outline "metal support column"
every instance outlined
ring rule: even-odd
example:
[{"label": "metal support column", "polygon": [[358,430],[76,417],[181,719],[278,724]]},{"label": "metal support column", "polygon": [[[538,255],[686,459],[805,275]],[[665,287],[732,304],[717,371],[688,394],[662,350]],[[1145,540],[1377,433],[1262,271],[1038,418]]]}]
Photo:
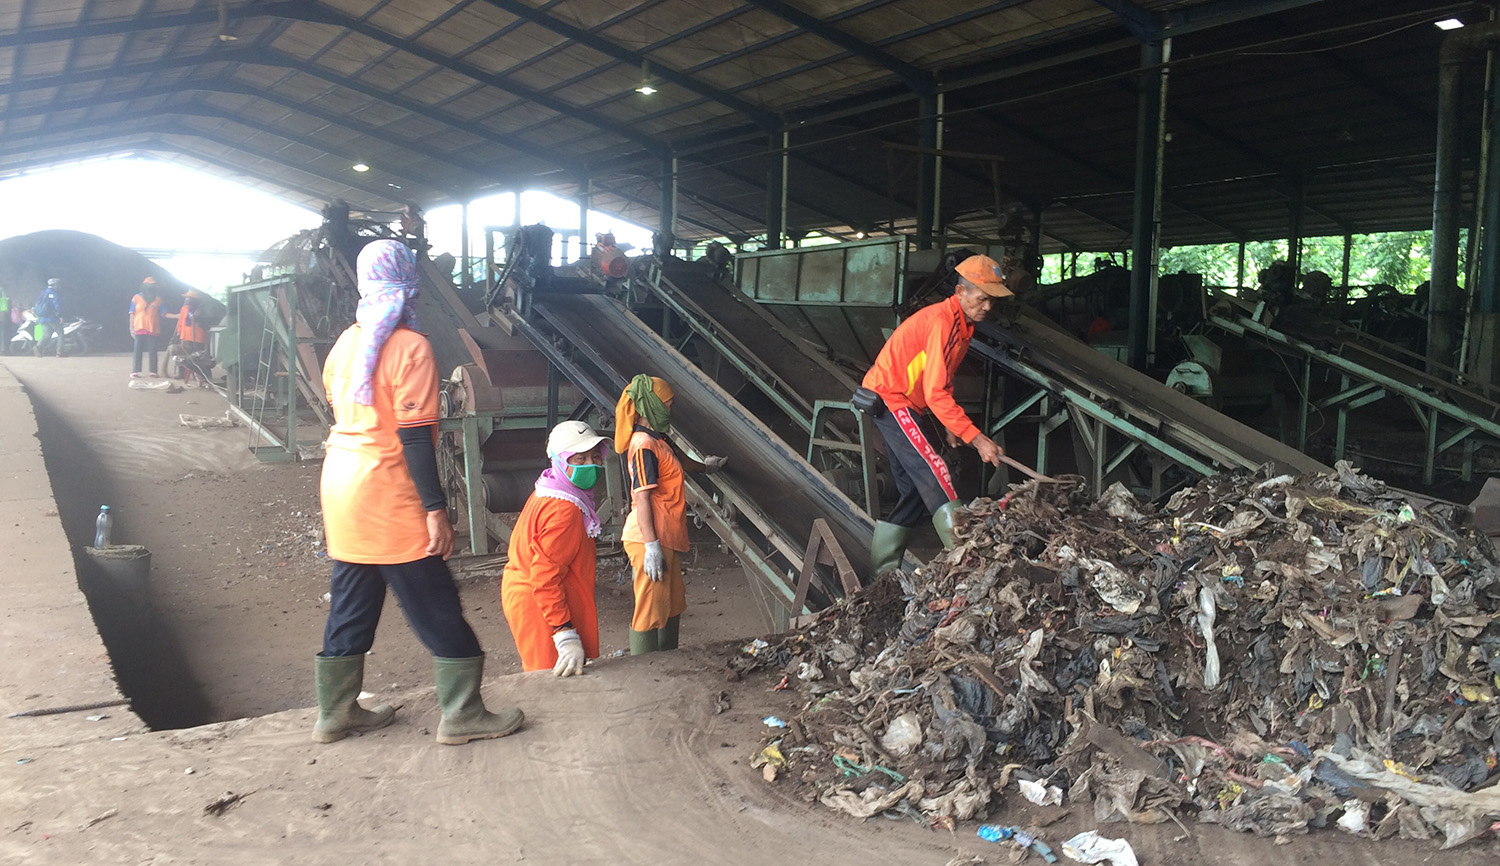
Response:
[{"label": "metal support column", "polygon": [[589,233],[588,228],[588,218],[592,195],[592,179],[587,179],[582,183],[583,191],[579,199],[580,214],[579,219],[580,259],[588,256]]},{"label": "metal support column", "polygon": [[782,249],[786,226],[787,187],[789,152],[789,133],[784,131],[769,138],[772,157],[767,187],[766,214],[766,249]]},{"label": "metal support column", "polygon": [[[287,423],[285,446],[294,461],[298,459],[299,447],[297,432],[298,398],[298,344],[299,340],[297,324],[298,318],[298,300],[296,280],[286,280],[285,291],[288,319],[286,323],[286,356],[285,360],[287,389],[286,405]],[[273,301],[270,314],[276,315],[276,309]]]},{"label": "metal support column", "polygon": [[1484,190],[1480,224],[1482,228],[1481,264],[1476,309],[1479,314],[1500,314],[1500,74],[1495,74],[1491,81],[1489,126],[1485,173],[1486,179]]},{"label": "metal support column", "polygon": [[1292,272],[1293,286],[1297,285],[1300,281],[1305,209],[1305,183],[1298,178],[1289,205],[1290,219],[1287,262]]},{"label": "metal support column", "polygon": [[1244,288],[1245,284],[1246,258],[1246,245],[1245,241],[1241,240],[1238,245],[1237,272],[1237,287]]},{"label": "metal support column", "polygon": [[1307,449],[1309,412],[1311,408],[1311,400],[1310,395],[1313,359],[1308,358],[1304,360],[1301,381],[1301,390],[1299,396],[1299,409],[1297,449],[1305,453]]},{"label": "metal support column", "polygon": [[939,177],[941,170],[941,159],[938,152],[941,147],[941,121],[942,103],[940,94],[930,93],[920,94],[918,102],[918,129],[919,133],[917,213],[916,242],[918,249],[931,249],[939,212]]},{"label": "metal support column", "polygon": [[1348,296],[1348,288],[1350,281],[1351,263],[1353,239],[1353,234],[1345,234],[1343,238],[1342,267],[1341,297],[1346,300]]},{"label": "metal support column", "polygon": [[1133,224],[1132,264],[1129,321],[1128,361],[1131,366],[1139,370],[1146,369],[1154,324],[1154,310],[1151,303],[1156,287],[1158,226],[1160,218],[1161,174],[1164,149],[1167,74],[1165,65],[1170,58],[1170,39],[1142,44],[1142,73],[1139,85]]},{"label": "metal support column", "polygon": [[483,457],[481,446],[493,431],[493,417],[489,415],[466,415],[461,418],[461,434],[464,458],[464,471],[471,553],[484,556],[490,552],[488,534],[486,528],[482,470]]},{"label": "metal support column", "polygon": [[1447,44],[1440,54],[1439,75],[1438,116],[1434,186],[1433,242],[1429,302],[1427,358],[1437,364],[1452,365],[1454,347],[1460,324],[1457,319],[1458,297],[1457,257],[1462,199],[1461,174],[1461,140],[1460,89],[1463,52],[1449,50]]},{"label": "metal support column", "polygon": [[547,398],[547,430],[552,430],[559,422],[560,404],[560,390],[561,378],[560,373],[555,365],[549,362],[548,367]]},{"label": "metal support column", "polygon": [[659,226],[659,232],[675,245],[675,230],[677,222],[677,173],[678,163],[675,156],[667,156],[663,158],[661,169],[662,175],[661,204]]},{"label": "metal support column", "polygon": [[460,218],[460,287],[464,290],[470,289],[472,285],[471,268],[471,245],[469,219],[469,202],[466,200],[461,203]]}]

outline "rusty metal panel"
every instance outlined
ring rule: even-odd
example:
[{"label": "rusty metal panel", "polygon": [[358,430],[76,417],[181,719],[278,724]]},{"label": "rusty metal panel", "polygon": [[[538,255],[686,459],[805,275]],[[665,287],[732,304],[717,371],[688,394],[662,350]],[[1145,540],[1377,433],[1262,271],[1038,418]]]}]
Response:
[{"label": "rusty metal panel", "polygon": [[846,253],[841,247],[831,246],[799,250],[802,254],[796,258],[800,264],[795,301],[804,304],[838,304],[842,299]]},{"label": "rusty metal panel", "polygon": [[739,286],[746,295],[760,302],[806,305],[847,305],[890,308],[900,300],[907,239],[902,237],[872,239],[835,245],[739,254]]},{"label": "rusty metal panel", "polygon": [[770,256],[761,259],[755,299],[765,302],[796,302],[798,291],[797,280],[799,257],[790,255]]},{"label": "rusty metal panel", "polygon": [[844,301],[849,304],[890,307],[898,301],[898,290],[902,276],[902,254],[905,241],[898,238],[897,242],[873,244],[848,248],[846,252]]}]

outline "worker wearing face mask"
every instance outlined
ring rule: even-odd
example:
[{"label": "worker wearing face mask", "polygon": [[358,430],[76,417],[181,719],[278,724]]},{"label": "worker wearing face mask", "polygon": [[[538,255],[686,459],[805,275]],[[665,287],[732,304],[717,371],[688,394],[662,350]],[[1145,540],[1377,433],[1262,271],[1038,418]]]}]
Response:
[{"label": "worker wearing face mask", "polygon": [[557,425],[548,436],[547,451],[551,466],[541,474],[516,523],[510,539],[501,592],[503,609],[518,649],[524,671],[551,669],[557,677],[582,674],[586,658],[599,657],[598,621],[595,599],[595,540],[601,529],[593,492],[603,473],[603,438],[582,421],[569,420]]}]

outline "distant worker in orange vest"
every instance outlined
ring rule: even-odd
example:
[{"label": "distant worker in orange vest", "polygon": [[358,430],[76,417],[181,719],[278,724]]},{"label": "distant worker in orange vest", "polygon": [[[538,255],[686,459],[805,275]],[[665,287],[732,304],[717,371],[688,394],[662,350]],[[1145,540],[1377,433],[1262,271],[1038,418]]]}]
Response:
[{"label": "distant worker in orange vest", "polygon": [[129,314],[129,327],[134,340],[132,378],[142,378],[142,353],[149,353],[149,378],[158,378],[158,352],[157,339],[161,332],[162,300],[157,292],[157,285],[154,278],[146,277],[139,291],[132,299]]},{"label": "distant worker in orange vest", "polygon": [[199,322],[199,309],[203,295],[196,290],[190,290],[185,293],[181,310],[175,316],[177,320],[175,334],[185,351],[188,355],[206,350],[208,340],[207,331]]},{"label": "distant worker in orange vest", "polygon": [[580,420],[563,421],[550,432],[546,448],[552,465],[540,476],[512,531],[501,591],[503,610],[520,654],[523,671],[551,669],[556,676],[564,677],[582,674],[586,658],[599,657],[598,617],[594,593],[596,570],[595,540],[603,527],[595,509],[594,491],[605,465],[601,446],[606,439]]},{"label": "distant worker in orange vest", "polygon": [[929,415],[941,423],[950,447],[961,441],[976,449],[982,461],[998,466],[1003,450],[971,421],[952,396],[953,379],[973,337],[974,325],[988,316],[996,299],[1011,296],[997,263],[989,256],[977,255],[965,259],[955,268],[958,279],[953,296],[917,311],[896,328],[865,376],[855,402],[873,418],[885,445],[900,498],[886,521],[877,521],[870,548],[873,576],[900,567],[911,530],[930,515],[945,548],[953,548],[953,515],[959,500],[947,464],[934,446]]},{"label": "distant worker in orange vest", "polygon": [[627,455],[632,507],[622,532],[622,542],[634,572],[635,609],[628,636],[631,655],[674,649],[678,647],[680,618],[686,607],[680,555],[689,550],[684,472],[718,472],[728,459],[721,456],[706,456],[701,463],[681,453],[666,436],[672,426],[671,406],[674,394],[668,382],[642,373],[633,378],[616,404],[615,452]]},{"label": "distant worker in orange vest", "polygon": [[505,736],[520,728],[525,715],[515,707],[489,713],[481,696],[485,656],[473,630],[464,617],[458,592],[446,562],[453,550],[454,536],[437,467],[435,447],[439,417],[439,373],[431,344],[416,328],[417,265],[413,252],[397,240],[381,239],[364,246],[357,259],[359,301],[355,323],[340,335],[323,365],[323,382],[335,419],[327,440],[319,490],[329,557],[333,562],[329,609],[322,649],[314,659],[319,712],[312,738],[324,743],[389,724],[396,709],[383,703],[370,710],[359,705],[366,653],[371,649],[389,586],[413,631],[433,656],[440,719],[435,739],[446,746]]}]

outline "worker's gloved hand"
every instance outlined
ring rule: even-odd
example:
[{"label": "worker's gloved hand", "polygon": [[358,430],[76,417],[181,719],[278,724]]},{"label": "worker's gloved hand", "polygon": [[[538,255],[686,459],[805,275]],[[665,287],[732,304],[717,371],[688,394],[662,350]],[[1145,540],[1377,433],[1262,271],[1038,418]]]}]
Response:
[{"label": "worker's gloved hand", "polygon": [[659,540],[646,542],[644,560],[644,569],[648,577],[653,581],[661,582],[665,574],[665,557]]},{"label": "worker's gloved hand", "polygon": [[728,460],[727,456],[707,456],[702,460],[706,473],[716,473],[722,470]]},{"label": "worker's gloved hand", "polygon": [[553,669],[554,676],[565,677],[579,675],[583,672],[585,657],[581,639],[576,629],[569,628],[555,632],[552,636],[558,655],[558,660]]}]

